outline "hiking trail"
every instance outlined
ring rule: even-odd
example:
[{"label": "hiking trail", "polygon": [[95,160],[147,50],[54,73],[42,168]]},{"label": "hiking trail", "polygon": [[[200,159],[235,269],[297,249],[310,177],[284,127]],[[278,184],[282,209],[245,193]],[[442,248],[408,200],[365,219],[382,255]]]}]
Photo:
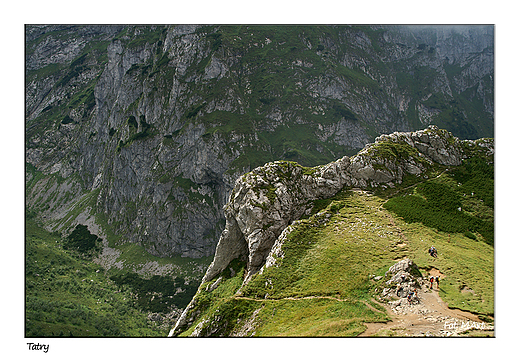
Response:
[{"label": "hiking trail", "polygon": [[[372,300],[374,302],[384,307],[393,320],[385,323],[365,323],[367,328],[359,337],[376,336],[454,336],[463,335],[470,336],[474,335],[483,336],[494,336],[494,324],[484,322],[475,314],[457,309],[451,309],[438,295],[439,290],[435,282],[433,289],[429,289],[429,282],[424,279],[418,292],[419,303],[410,304],[405,297],[388,303]],[[437,269],[431,269],[430,276],[443,275]]]}]

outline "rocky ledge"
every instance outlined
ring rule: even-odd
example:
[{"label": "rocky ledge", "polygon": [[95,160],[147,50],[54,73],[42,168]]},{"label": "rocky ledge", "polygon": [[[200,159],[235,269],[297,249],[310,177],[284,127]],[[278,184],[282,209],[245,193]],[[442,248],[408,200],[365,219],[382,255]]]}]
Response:
[{"label": "rocky ledge", "polygon": [[[494,152],[493,142],[483,141],[462,141],[456,138],[450,133],[431,125],[427,129],[414,132],[398,132],[388,135],[382,135],[352,158],[344,157],[327,165],[310,168],[303,167],[294,162],[276,161],[257,168],[237,179],[228,203],[224,207],[226,226],[219,240],[213,261],[206,272],[201,284],[211,280],[226,268],[233,259],[240,258],[246,260],[246,275],[243,284],[247,283],[265,264],[271,252],[276,252],[273,247],[292,223],[311,211],[315,200],[328,198],[334,195],[344,187],[392,187],[402,182],[405,175],[421,176],[427,169],[436,163],[447,166],[459,165],[465,157],[469,157],[467,150],[476,148],[487,153]],[[193,299],[179,319],[170,336],[189,323],[186,319],[187,312],[194,306]]]}]

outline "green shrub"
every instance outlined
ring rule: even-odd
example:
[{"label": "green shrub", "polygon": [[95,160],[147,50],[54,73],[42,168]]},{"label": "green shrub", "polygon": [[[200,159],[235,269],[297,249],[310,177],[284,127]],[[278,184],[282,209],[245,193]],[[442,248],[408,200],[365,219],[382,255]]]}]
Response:
[{"label": "green shrub", "polygon": [[129,119],[128,117],[127,122],[130,127],[134,127],[136,129],[138,128],[138,124],[135,117],[132,115],[133,116],[129,116]]},{"label": "green shrub", "polygon": [[220,33],[211,33],[213,34],[208,34],[207,37],[211,42],[211,50],[214,51],[218,50],[222,44],[222,34]]},{"label": "green shrub", "polygon": [[482,198],[482,202],[485,206],[479,208],[493,211],[494,198],[493,166],[488,164],[484,159],[474,157],[474,158],[464,161],[462,165],[453,169],[449,177],[428,181],[418,185],[415,189],[416,194],[393,197],[384,204],[385,208],[397,214],[409,223],[417,222],[444,232],[453,233],[462,233],[469,238],[476,240],[477,238],[473,233],[480,233],[487,244],[494,245],[494,223],[492,217],[483,216],[490,211],[483,212],[479,210],[462,210],[463,201],[474,197]]},{"label": "green shrub", "polygon": [[86,225],[78,224],[71,234],[65,239],[64,244],[64,248],[78,251],[82,253],[88,253],[94,251],[98,251],[100,248],[100,243],[102,239],[95,235],[91,234]]},{"label": "green shrub", "polygon": [[[137,304],[141,310],[157,313],[169,311],[173,304],[179,308],[185,308],[195,294],[198,286],[196,282],[185,285],[183,278],[177,277],[174,279],[168,276],[163,276],[155,275],[148,279],[144,278],[132,272],[116,275],[109,277],[119,285],[128,285],[137,295]],[[183,289],[185,291],[177,293],[177,288]]]},{"label": "green shrub", "polygon": [[407,160],[411,158],[418,162],[422,161],[418,155],[418,150],[414,148],[406,143],[398,143],[387,141],[383,141],[374,144],[371,151],[373,156],[385,159],[396,161],[403,160]]},{"label": "green shrub", "polygon": [[115,152],[118,152],[124,147],[131,144],[134,141],[141,140],[155,135],[157,131],[153,131],[153,126],[147,123],[144,115],[140,115],[141,130],[140,132],[137,132],[139,126],[135,117],[131,115],[127,120],[131,136],[125,141],[120,140]]},{"label": "green shrub", "polygon": [[333,113],[335,118],[344,118],[347,120],[356,120],[358,119],[356,115],[349,109],[345,107],[346,106],[338,102],[332,105]]},{"label": "green shrub", "polygon": [[61,124],[69,124],[74,122],[74,120],[70,117],[67,115],[66,115],[61,122]]},{"label": "green shrub", "polygon": [[417,192],[425,196],[428,201],[429,206],[435,207],[449,212],[457,209],[462,206],[460,194],[447,185],[439,182],[434,181],[430,181],[417,186]]},{"label": "green shrub", "polygon": [[202,103],[201,105],[193,106],[190,109],[186,114],[186,118],[189,119],[191,119],[195,117],[203,107],[204,106]]},{"label": "green shrub", "polygon": [[475,240],[477,239],[475,235],[469,231],[465,231],[467,232],[464,232],[464,236],[465,236],[471,239]]},{"label": "green shrub", "polygon": [[474,157],[463,161],[462,165],[453,171],[453,178],[458,182],[463,184],[461,191],[469,194],[472,193],[483,200],[484,204],[492,208],[494,207],[494,169],[493,165],[488,163],[487,160],[481,157]]}]

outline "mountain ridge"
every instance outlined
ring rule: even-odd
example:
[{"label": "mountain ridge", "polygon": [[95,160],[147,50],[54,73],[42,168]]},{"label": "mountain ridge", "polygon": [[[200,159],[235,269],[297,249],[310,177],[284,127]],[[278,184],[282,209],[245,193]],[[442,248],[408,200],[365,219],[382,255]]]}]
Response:
[{"label": "mountain ridge", "polygon": [[[342,158],[326,165],[308,168],[289,162],[277,161],[255,169],[237,180],[229,201],[225,206],[226,226],[217,245],[215,256],[204,277],[195,296],[170,332],[170,336],[181,333],[193,323],[204,308],[198,299],[202,298],[204,284],[209,295],[218,287],[226,270],[235,270],[236,266],[229,266],[235,259],[244,261],[242,280],[234,281],[240,285],[235,291],[235,296],[240,296],[242,290],[257,273],[262,274],[266,268],[279,267],[284,257],[282,247],[303,216],[316,215],[318,224],[327,222],[332,215],[316,213],[315,208],[317,200],[330,198],[342,190],[356,189],[369,190],[375,189],[390,190],[398,185],[407,184],[417,185],[418,182],[440,177],[448,168],[461,165],[465,159],[481,155],[487,159],[494,159],[494,140],[461,141],[450,133],[435,126],[431,126],[424,130],[413,132],[397,132],[377,137],[374,144],[369,144],[355,156]],[[212,322],[205,319],[200,325]]]}]

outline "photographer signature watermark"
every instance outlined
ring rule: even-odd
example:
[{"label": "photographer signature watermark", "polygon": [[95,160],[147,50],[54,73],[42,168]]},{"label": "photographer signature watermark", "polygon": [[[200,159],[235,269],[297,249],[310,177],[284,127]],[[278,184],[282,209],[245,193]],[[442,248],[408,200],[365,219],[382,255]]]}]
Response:
[{"label": "photographer signature watermark", "polygon": [[484,322],[466,321],[458,322],[460,321],[454,321],[450,322],[446,321],[444,323],[444,329],[479,329],[481,330],[486,329],[486,325]]}]

